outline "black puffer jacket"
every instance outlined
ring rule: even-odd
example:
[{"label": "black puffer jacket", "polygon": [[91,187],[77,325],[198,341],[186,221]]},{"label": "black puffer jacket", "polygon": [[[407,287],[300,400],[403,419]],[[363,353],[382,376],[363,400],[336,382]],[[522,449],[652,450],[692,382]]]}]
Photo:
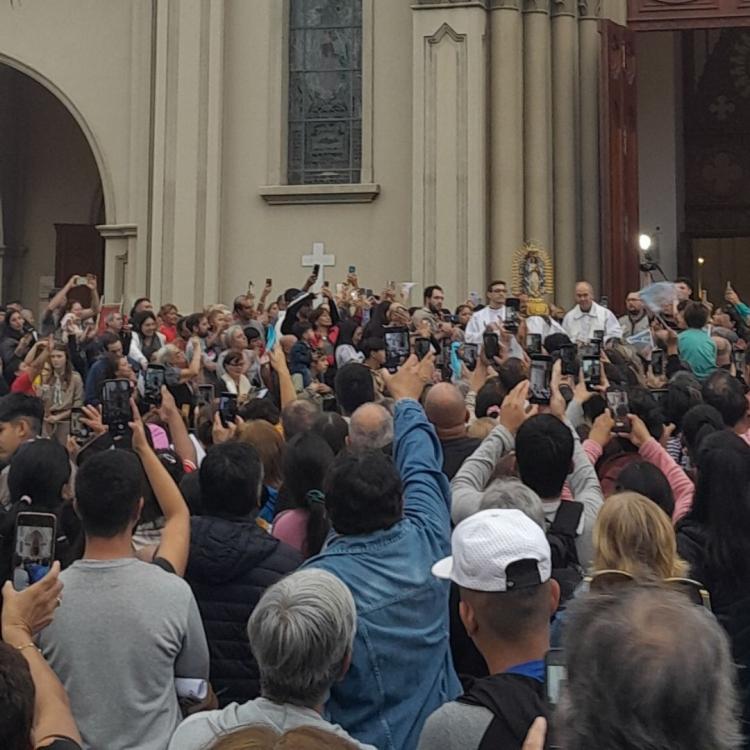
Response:
[{"label": "black puffer jacket", "polygon": [[257,526],[254,519],[227,519],[209,516],[191,518],[191,544],[186,579],[193,591],[200,610],[210,651],[210,680],[222,707],[234,701],[241,703],[259,697],[260,691],[258,667],[251,653],[246,633],[248,619],[266,588],[297,568],[304,559],[298,551],[274,538]]}]

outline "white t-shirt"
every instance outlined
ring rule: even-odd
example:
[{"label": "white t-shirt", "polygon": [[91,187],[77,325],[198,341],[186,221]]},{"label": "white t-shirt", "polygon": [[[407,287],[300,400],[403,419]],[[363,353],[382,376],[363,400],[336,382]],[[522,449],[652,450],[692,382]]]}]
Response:
[{"label": "white t-shirt", "polygon": [[167,750],[203,750],[210,747],[221,736],[237,729],[254,724],[263,724],[271,727],[281,734],[301,726],[309,726],[317,728],[352,742],[360,750],[377,750],[373,746],[359,743],[350,736],[339,726],[327,722],[313,709],[290,704],[279,704],[261,697],[243,704],[233,703],[223,709],[199,713],[185,719],[176,730]]}]

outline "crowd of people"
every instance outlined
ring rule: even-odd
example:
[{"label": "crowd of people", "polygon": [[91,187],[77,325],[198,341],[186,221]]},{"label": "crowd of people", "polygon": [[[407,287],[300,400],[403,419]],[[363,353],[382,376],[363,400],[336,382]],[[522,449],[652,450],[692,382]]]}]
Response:
[{"label": "crowd of people", "polygon": [[185,314],[174,305],[138,298],[127,315],[101,305],[94,276],[79,276],[52,293],[39,323],[19,300],[1,307],[0,358],[0,570],[3,586],[0,653],[0,739],[7,750],[230,750],[234,749],[523,750],[730,750],[750,746],[750,312],[729,284],[720,307],[695,298],[689,279],[676,280],[671,301],[656,310],[631,291],[619,319],[586,281],[578,282],[572,310],[512,296],[503,280],[488,284],[485,305],[474,298],[449,310],[441,286],[428,286],[418,307],[393,283],[377,295],[361,287],[354,271],[333,288],[313,274],[301,286],[274,297],[272,280],[224,305]]}]

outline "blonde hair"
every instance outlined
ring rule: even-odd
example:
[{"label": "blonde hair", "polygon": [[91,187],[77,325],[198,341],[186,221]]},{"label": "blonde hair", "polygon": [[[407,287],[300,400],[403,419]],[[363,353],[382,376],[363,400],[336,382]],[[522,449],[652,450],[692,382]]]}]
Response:
[{"label": "blonde hair", "polygon": [[659,579],[684,576],[688,570],[688,564],[678,556],[675,532],[664,511],[649,499],[635,492],[625,492],[609,496],[600,510],[593,531],[594,557],[594,570],[616,569],[627,572],[638,578],[655,578]]},{"label": "blonde hair", "polygon": [[468,437],[483,440],[485,439],[498,423],[496,420],[490,417],[477,418],[473,423],[470,424],[467,430]]},{"label": "blonde hair", "polygon": [[218,739],[214,744],[210,746],[210,750],[356,750],[356,745],[346,739],[319,728],[308,726],[299,727],[279,735],[272,727],[264,725],[256,725],[240,729]]}]

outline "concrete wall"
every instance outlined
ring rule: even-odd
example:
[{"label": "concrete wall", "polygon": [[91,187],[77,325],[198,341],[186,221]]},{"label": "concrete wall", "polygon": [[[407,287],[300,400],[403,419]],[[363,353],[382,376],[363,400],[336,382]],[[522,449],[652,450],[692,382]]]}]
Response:
[{"label": "concrete wall", "polygon": [[650,32],[637,34],[639,173],[639,201],[641,230],[653,234],[659,226],[659,254],[662,268],[670,279],[677,274],[677,247],[684,222],[683,175],[682,161],[680,36],[675,32]]},{"label": "concrete wall", "polygon": [[268,184],[269,159],[278,159],[278,154],[268,154],[272,131],[284,128],[282,118],[270,112],[276,92],[269,90],[278,76],[272,45],[285,35],[273,5],[281,6],[280,0],[228,0],[225,7],[225,23],[222,224],[220,271],[220,292],[223,299],[244,292],[248,278],[261,285],[265,276],[273,277],[275,290],[300,283],[310,272],[301,268],[301,255],[310,253],[313,241],[325,242],[325,252],[336,254],[336,268],[326,274],[331,281],[344,279],[348,265],[355,264],[367,286],[382,287],[389,280],[409,280],[411,270],[411,78],[411,8],[404,0],[376,0],[374,6],[373,53],[374,57],[372,179],[381,186],[380,195],[371,203],[316,205],[268,205],[259,194],[259,187]]}]

